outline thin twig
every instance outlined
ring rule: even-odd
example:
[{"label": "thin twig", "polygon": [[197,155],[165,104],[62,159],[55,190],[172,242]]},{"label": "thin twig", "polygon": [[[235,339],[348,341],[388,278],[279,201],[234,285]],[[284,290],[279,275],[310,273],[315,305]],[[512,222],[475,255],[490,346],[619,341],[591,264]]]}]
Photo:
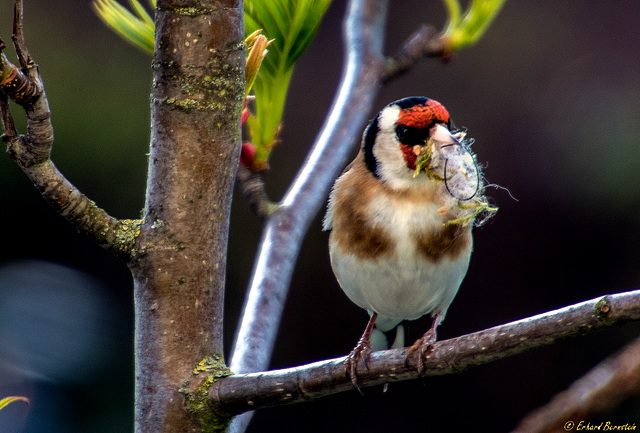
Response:
[{"label": "thin twig", "polygon": [[[344,26],[346,57],[341,83],[331,109],[308,157],[278,208],[271,217],[264,231],[230,366],[234,372],[241,373],[264,370],[268,367],[280,319],[296,259],[300,249],[303,237],[313,218],[326,200],[331,184],[345,163],[349,153],[358,140],[375,96],[383,63],[382,50],[385,22],[388,0],[350,0]],[[232,425],[230,431],[243,432],[248,423],[249,417],[238,417]]]},{"label": "thin twig", "polygon": [[23,24],[23,0],[14,0],[14,14],[12,38],[21,67],[24,71],[35,66],[27,47],[24,35]]},{"label": "thin twig", "polygon": [[[484,364],[574,336],[583,335],[598,329],[640,319],[640,290],[636,290],[597,298],[567,307],[459,337],[435,343],[434,348],[425,361],[425,375],[440,375],[458,373],[470,367]],[[337,358],[307,365],[281,370],[236,375],[225,378],[214,384],[209,395],[211,404],[231,414],[277,405],[301,402],[354,389],[343,365],[346,358]],[[407,348],[372,353],[367,369],[361,363],[358,372],[358,383],[361,388],[397,381],[417,378],[417,359],[411,359],[406,364]]]},{"label": "thin twig", "polygon": [[446,60],[448,55],[444,40],[437,35],[434,27],[430,25],[421,25],[405,42],[397,53],[385,60],[385,66],[381,74],[381,80],[384,85],[393,79],[405,73],[419,60],[424,57],[441,57]]},{"label": "thin twig", "polygon": [[5,139],[4,137],[15,137],[18,135],[13,118],[9,105],[7,96],[0,90],[0,117],[2,124],[4,134],[2,138]]},{"label": "thin twig", "polygon": [[239,164],[236,179],[242,191],[243,195],[251,210],[259,219],[263,224],[278,207],[277,203],[270,200],[266,192],[264,182],[260,174],[252,171],[243,164]]},{"label": "thin twig", "polygon": [[626,346],[622,351],[600,363],[581,378],[572,384],[568,389],[557,395],[546,405],[529,414],[512,433],[546,433],[570,431],[577,427],[580,421],[609,408],[629,397],[640,393],[640,337]]}]

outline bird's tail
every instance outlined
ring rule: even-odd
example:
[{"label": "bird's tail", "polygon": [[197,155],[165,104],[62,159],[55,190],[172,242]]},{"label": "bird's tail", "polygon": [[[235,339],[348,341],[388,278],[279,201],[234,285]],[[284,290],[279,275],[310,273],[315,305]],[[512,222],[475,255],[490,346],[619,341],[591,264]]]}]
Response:
[{"label": "bird's tail", "polygon": [[405,343],[406,329],[403,322],[402,322],[388,331],[382,331],[376,326],[373,330],[370,337],[371,347],[373,351],[392,349],[404,347]]}]

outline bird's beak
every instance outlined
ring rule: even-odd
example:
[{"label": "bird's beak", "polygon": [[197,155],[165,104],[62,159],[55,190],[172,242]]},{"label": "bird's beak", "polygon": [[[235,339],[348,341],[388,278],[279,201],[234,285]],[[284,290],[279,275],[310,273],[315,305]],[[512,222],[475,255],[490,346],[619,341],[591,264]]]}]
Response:
[{"label": "bird's beak", "polygon": [[415,145],[412,149],[415,155],[419,156],[419,157],[427,152],[431,152],[432,146],[436,147],[433,149],[439,149],[445,146],[459,143],[457,136],[459,134],[453,135],[442,123],[437,123],[429,129],[429,140],[422,145]]},{"label": "bird's beak", "polygon": [[460,143],[458,141],[444,125],[440,123],[438,123],[431,127],[429,133],[429,137],[434,141],[438,142],[441,147],[445,145]]}]

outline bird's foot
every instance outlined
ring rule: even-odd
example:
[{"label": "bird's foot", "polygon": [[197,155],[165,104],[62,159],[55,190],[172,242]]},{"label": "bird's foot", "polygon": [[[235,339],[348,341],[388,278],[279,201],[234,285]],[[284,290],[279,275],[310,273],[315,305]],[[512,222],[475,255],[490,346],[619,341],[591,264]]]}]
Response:
[{"label": "bird's foot", "polygon": [[368,370],[371,351],[370,337],[377,317],[377,313],[373,313],[362,336],[355,347],[346,358],[345,361],[346,373],[355,389],[362,394],[357,382],[357,368],[358,360],[362,359],[365,366]]},{"label": "bird's foot", "polygon": [[422,374],[425,368],[424,363],[426,358],[430,355],[433,350],[433,345],[437,339],[436,329],[439,322],[438,316],[434,316],[431,328],[419,339],[410,347],[408,348],[405,360],[405,365],[409,366],[409,362],[416,351],[418,354],[418,358],[416,363],[418,374]]},{"label": "bird's foot", "polygon": [[368,370],[371,351],[371,347],[369,341],[364,341],[361,338],[356,346],[345,359],[346,372],[354,388],[362,394],[357,382],[357,368],[358,360],[362,359],[365,366]]}]

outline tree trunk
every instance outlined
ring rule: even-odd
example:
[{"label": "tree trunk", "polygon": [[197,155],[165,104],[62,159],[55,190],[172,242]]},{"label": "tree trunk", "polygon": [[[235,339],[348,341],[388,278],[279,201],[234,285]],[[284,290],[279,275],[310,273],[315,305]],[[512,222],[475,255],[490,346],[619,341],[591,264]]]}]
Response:
[{"label": "tree trunk", "polygon": [[225,421],[209,415],[199,396],[206,393],[214,378],[229,374],[223,359],[222,325],[227,243],[231,197],[240,150],[240,119],[244,88],[244,30],[242,1],[193,2],[160,0],[156,12],[156,51],[153,63],[154,81],[152,93],[152,129],[146,204],[135,256],[130,264],[135,284],[135,364],[136,384],[135,431],[140,433],[214,431]]}]

